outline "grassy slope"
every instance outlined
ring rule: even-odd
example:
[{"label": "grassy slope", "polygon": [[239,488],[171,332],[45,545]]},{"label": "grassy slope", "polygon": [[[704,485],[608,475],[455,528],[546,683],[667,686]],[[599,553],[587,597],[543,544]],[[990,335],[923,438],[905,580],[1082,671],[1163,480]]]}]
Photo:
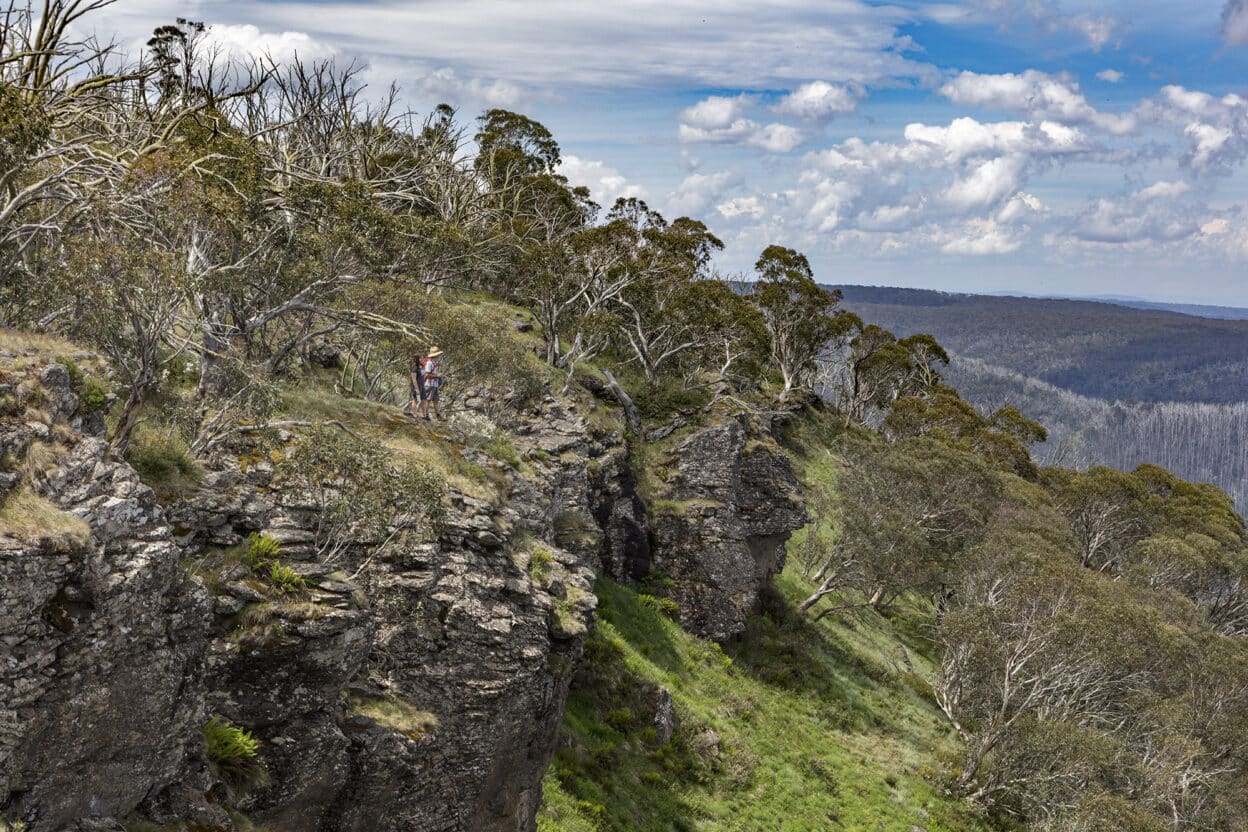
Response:
[{"label": "grassy slope", "polygon": [[[665,617],[655,599],[605,579],[599,582],[599,619],[572,691],[557,756],[544,782],[545,801],[538,819],[541,832],[603,832],[607,830],[715,830],[785,832],[820,830],[967,832],[992,828],[961,804],[942,795],[938,783],[954,741],[945,721],[931,701],[926,680],[934,671],[931,648],[922,637],[924,613],[911,607],[888,619],[872,614],[813,623],[796,613],[796,605],[810,587],[792,566],[781,576],[742,640],[725,654],[714,645],[690,636]],[[816,432],[806,431],[795,444],[795,459],[804,481],[829,480],[836,474]],[[675,701],[678,729],[671,743],[660,744],[652,726],[657,686],[667,687]],[[719,748],[710,748],[709,729],[719,736]]]}]

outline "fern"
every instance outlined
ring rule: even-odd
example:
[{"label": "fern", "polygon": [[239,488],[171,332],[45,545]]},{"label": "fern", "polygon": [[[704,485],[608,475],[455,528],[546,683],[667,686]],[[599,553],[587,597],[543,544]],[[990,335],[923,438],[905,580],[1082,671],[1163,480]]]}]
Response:
[{"label": "fern", "polygon": [[219,717],[213,717],[203,728],[206,752],[213,774],[233,792],[245,792],[269,783],[269,774],[259,758],[260,741],[248,731]]}]

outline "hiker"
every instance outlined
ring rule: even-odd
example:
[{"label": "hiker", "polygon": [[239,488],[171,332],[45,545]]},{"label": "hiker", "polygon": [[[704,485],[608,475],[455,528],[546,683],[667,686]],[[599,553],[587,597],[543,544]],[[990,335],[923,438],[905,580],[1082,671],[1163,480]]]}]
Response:
[{"label": "hiker", "polygon": [[423,374],[423,370],[427,357],[416,353],[413,357],[409,372],[410,376],[411,396],[410,414],[413,419],[419,418],[421,405],[425,397],[425,390]]},{"label": "hiker", "polygon": [[440,421],[446,421],[439,411],[439,392],[443,379],[440,363],[437,359],[443,354],[438,346],[431,346],[427,355],[421,359],[420,368],[418,375],[421,400],[420,411],[425,421],[430,421],[429,408],[432,401],[434,416]]}]

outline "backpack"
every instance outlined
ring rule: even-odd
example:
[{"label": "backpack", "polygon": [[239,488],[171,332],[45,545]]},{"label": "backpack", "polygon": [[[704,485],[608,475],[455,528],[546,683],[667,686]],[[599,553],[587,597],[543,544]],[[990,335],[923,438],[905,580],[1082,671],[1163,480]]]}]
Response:
[{"label": "backpack", "polygon": [[428,356],[420,356],[417,360],[414,367],[414,372],[419,382],[423,384],[424,380],[424,366],[428,360]]}]

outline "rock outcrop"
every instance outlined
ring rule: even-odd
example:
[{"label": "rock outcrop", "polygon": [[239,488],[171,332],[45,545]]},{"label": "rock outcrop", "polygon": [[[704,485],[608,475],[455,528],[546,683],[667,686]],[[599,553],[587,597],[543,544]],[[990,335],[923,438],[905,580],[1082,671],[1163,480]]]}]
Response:
[{"label": "rock outcrop", "polygon": [[66,369],[31,352],[0,355],[0,397],[10,402],[0,420],[0,440],[9,473],[23,472],[11,489],[0,524],[0,812],[4,818],[24,820],[31,829],[64,830],[83,820],[128,814],[154,790],[167,788],[178,809],[214,818],[217,812],[202,800],[210,785],[200,732],[204,710],[202,671],[208,632],[207,592],[179,566],[180,551],[153,496],[129,466],[106,459],[104,439],[78,432],[77,403]]},{"label": "rock outcrop", "polygon": [[[317,545],[318,507],[282,481],[274,461],[292,452],[288,434],[265,450],[224,444],[207,462],[195,493],[162,506],[128,465],[109,456],[98,415],[83,418],[66,368],[34,350],[0,356],[0,520],[0,692],[0,819],[25,822],[32,832],[117,828],[126,819],[231,831],[236,826],[225,806],[272,832],[526,832],[532,830],[569,687],[592,616],[596,574],[637,581],[653,569],[669,574],[685,626],[712,639],[738,633],[764,582],[783,562],[784,541],[805,518],[793,473],[775,444],[732,417],[691,433],[674,449],[669,499],[646,510],[618,419],[602,417],[607,408],[550,397],[522,412],[477,393],[468,407],[506,419],[514,456],[503,461],[443,429],[398,422],[381,428],[403,439],[454,450],[459,479],[452,477],[436,529],[399,517],[382,539],[356,539],[328,554]],[[209,760],[202,729],[214,717],[244,727],[258,739],[266,778],[236,789]],[[262,560],[250,550],[258,538],[279,545]],[[39,523],[12,520],[22,512],[38,515]],[[670,712],[655,724],[670,731]]]},{"label": "rock outcrop", "polygon": [[801,490],[789,461],[768,434],[750,430],[744,417],[725,417],[718,423],[696,430],[672,449],[665,499],[652,506],[653,568],[673,580],[672,597],[679,605],[681,624],[691,632],[720,642],[742,633],[747,615],[756,608],[763,586],[784,566],[785,546],[790,534],[807,522]]}]

